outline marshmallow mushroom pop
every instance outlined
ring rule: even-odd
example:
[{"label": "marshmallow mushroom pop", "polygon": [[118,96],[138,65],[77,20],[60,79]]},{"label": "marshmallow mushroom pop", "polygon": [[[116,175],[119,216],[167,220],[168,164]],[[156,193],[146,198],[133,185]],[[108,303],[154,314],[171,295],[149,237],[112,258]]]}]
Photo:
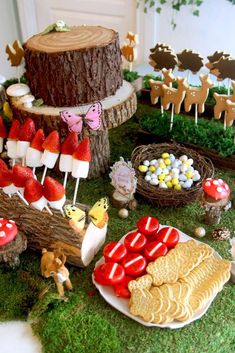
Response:
[{"label": "marshmallow mushroom pop", "polygon": [[45,140],[42,146],[44,150],[41,160],[42,164],[45,166],[41,182],[41,184],[44,184],[44,181],[46,176],[47,168],[52,169],[53,169],[59,156],[60,150],[60,140],[58,131],[54,130],[48,135],[48,136]]},{"label": "marshmallow mushroom pop", "polygon": [[66,188],[68,173],[72,172],[73,156],[72,156],[75,150],[77,149],[78,145],[78,136],[76,132],[71,132],[66,138],[62,144],[61,147],[61,151],[59,165],[59,169],[60,171],[65,173],[63,186]]},{"label": "marshmallow mushroom pop", "polygon": [[25,165],[25,159],[27,151],[34,136],[36,132],[35,127],[34,121],[30,118],[27,118],[21,127],[19,131],[18,139],[17,144],[17,154],[18,158],[22,158],[22,165]]},{"label": "marshmallow mushroom pop", "polygon": [[77,148],[73,154],[72,171],[72,176],[77,179],[76,181],[74,194],[73,201],[74,206],[76,203],[78,189],[79,183],[80,178],[87,178],[89,170],[89,164],[91,160],[90,143],[89,137],[85,137],[80,143]]},{"label": "marshmallow mushroom pop", "polygon": [[28,147],[26,155],[26,165],[29,167],[33,168],[33,174],[35,175],[36,168],[42,166],[41,159],[43,154],[43,150],[44,150],[42,146],[45,140],[45,136],[43,130],[41,129],[39,129],[36,133],[30,145],[30,147]]},{"label": "marshmallow mushroom pop", "polygon": [[15,119],[12,123],[8,136],[6,145],[7,147],[7,154],[10,159],[12,159],[12,164],[14,167],[15,163],[15,159],[18,158],[17,151],[17,142],[20,129],[20,123],[19,121]]}]

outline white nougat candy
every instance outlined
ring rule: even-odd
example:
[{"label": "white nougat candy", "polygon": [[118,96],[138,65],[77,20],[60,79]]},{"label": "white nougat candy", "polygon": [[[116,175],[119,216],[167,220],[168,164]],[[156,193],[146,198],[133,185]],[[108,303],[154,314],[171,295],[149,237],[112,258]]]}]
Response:
[{"label": "white nougat candy", "polygon": [[40,151],[34,148],[30,147],[28,147],[26,155],[26,164],[28,167],[35,168],[43,166],[43,164],[41,162],[42,154],[44,154]]},{"label": "white nougat candy", "polygon": [[18,158],[24,158],[26,155],[28,147],[29,149],[30,143],[31,142],[25,141],[17,141],[17,154]]},{"label": "white nougat candy", "polygon": [[87,178],[89,170],[89,162],[85,161],[81,161],[76,159],[73,159],[72,172],[72,176],[75,178]]},{"label": "white nougat candy", "polygon": [[0,153],[2,153],[3,149],[3,139],[4,138],[0,137]]},{"label": "white nougat candy", "polygon": [[14,159],[18,158],[17,151],[17,141],[15,140],[7,140],[6,144],[7,148],[7,153],[8,157]]},{"label": "white nougat candy", "polygon": [[9,195],[11,195],[15,194],[18,190],[18,188],[13,184],[9,184],[11,185],[2,188],[3,192]]},{"label": "white nougat candy", "polygon": [[57,153],[51,152],[47,150],[44,150],[43,155],[42,153],[41,163],[46,166],[46,167],[50,169],[54,168],[55,165],[58,157],[60,155]]},{"label": "white nougat candy", "polygon": [[66,200],[65,194],[60,200],[54,201],[48,201],[48,203],[51,207],[52,208],[60,210],[63,206]]},{"label": "white nougat candy", "polygon": [[73,159],[72,155],[61,154],[60,156],[59,165],[59,170],[62,172],[72,172],[72,169]]},{"label": "white nougat candy", "polygon": [[38,200],[36,201],[31,203],[30,205],[36,209],[42,211],[45,207],[47,203],[47,201],[45,197],[43,196]]}]

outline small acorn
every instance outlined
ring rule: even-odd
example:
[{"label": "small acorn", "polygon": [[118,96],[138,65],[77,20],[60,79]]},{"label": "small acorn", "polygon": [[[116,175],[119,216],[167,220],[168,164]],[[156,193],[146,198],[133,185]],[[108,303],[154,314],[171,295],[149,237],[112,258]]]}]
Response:
[{"label": "small acorn", "polygon": [[206,231],[205,228],[201,227],[197,227],[196,229],[195,227],[194,234],[195,236],[199,238],[201,238],[205,236],[206,235]]},{"label": "small acorn", "polygon": [[123,208],[118,211],[118,215],[121,219],[125,219],[128,218],[129,214],[129,211],[127,209]]}]

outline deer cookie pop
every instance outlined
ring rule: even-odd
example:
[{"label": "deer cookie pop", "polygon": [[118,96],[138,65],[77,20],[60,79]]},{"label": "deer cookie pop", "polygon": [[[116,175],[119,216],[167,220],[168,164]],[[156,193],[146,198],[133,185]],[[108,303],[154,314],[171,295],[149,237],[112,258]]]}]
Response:
[{"label": "deer cookie pop", "polygon": [[82,178],[87,178],[89,170],[89,164],[91,160],[90,146],[90,142],[89,137],[85,137],[80,143],[77,148],[73,154],[72,172],[72,176],[77,179],[76,182],[74,194],[73,203],[74,205],[76,202],[77,194],[79,183],[79,179]]},{"label": "deer cookie pop", "polygon": [[71,132],[66,138],[62,144],[61,147],[61,151],[59,165],[59,169],[60,171],[65,173],[63,186],[66,187],[68,174],[70,172],[72,172],[73,156],[72,156],[78,146],[78,136],[76,132]]},{"label": "deer cookie pop", "polygon": [[42,147],[45,140],[45,136],[43,130],[41,129],[39,129],[36,133],[30,145],[30,147],[28,147],[26,154],[26,165],[32,168],[35,175],[35,170],[37,167],[41,167],[43,165],[41,161],[41,160],[43,153],[43,147]]},{"label": "deer cookie pop", "polygon": [[5,126],[3,122],[2,116],[0,116],[0,152],[1,154],[3,150],[3,146],[4,140],[7,136],[7,132]]},{"label": "deer cookie pop", "polygon": [[41,160],[42,164],[45,166],[41,182],[43,185],[48,167],[50,169],[54,168],[56,162],[59,156],[60,150],[60,144],[59,133],[55,130],[48,135],[48,136],[45,140],[42,146],[44,150]]}]

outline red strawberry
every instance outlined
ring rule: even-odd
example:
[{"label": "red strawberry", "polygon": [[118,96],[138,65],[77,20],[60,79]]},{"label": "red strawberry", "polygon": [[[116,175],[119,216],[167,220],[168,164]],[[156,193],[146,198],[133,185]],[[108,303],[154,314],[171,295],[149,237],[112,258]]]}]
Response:
[{"label": "red strawberry", "polygon": [[17,119],[13,120],[11,127],[9,132],[8,139],[17,140],[18,140],[18,138],[20,127],[20,123]]},{"label": "red strawberry", "polygon": [[38,201],[43,195],[43,187],[41,183],[37,180],[33,178],[31,178],[27,180],[25,184],[24,195],[25,199],[30,203]]},{"label": "red strawberry", "polygon": [[3,160],[3,159],[0,158],[0,172],[4,170],[8,170],[8,166],[6,164]]},{"label": "red strawberry", "polygon": [[13,173],[14,179],[13,179],[15,187],[25,187],[25,184],[27,180],[33,177],[33,173],[31,169],[27,167],[17,164],[13,167]]},{"label": "red strawberry", "polygon": [[45,198],[49,201],[57,201],[61,199],[65,194],[65,190],[62,184],[59,183],[59,182],[52,178],[48,176],[45,178],[44,185],[44,192],[43,194]]},{"label": "red strawberry", "polygon": [[44,149],[49,151],[53,153],[59,153],[60,151],[60,140],[58,131],[54,130],[48,135],[48,136],[45,140],[42,146]]},{"label": "red strawberry", "polygon": [[30,146],[35,149],[40,151],[43,152],[43,148],[42,146],[45,140],[45,135],[43,130],[42,129],[38,129],[32,141]]},{"label": "red strawberry", "polygon": [[82,161],[86,161],[90,162],[91,160],[90,146],[90,142],[89,137],[85,137],[78,146],[73,154],[73,157],[78,160]]},{"label": "red strawberry", "polygon": [[7,137],[7,133],[6,128],[3,121],[1,114],[0,117],[0,136],[1,138],[5,138]]},{"label": "red strawberry", "polygon": [[78,146],[78,136],[76,132],[71,132],[66,138],[62,144],[61,147],[61,153],[64,154],[68,155],[72,155]]},{"label": "red strawberry", "polygon": [[19,132],[18,140],[23,141],[28,141],[28,142],[32,141],[33,138],[35,134],[36,130],[35,131],[35,126],[34,121],[30,118],[28,118],[23,124]]},{"label": "red strawberry", "polygon": [[13,183],[13,174],[12,170],[5,169],[0,172],[0,187],[2,188],[8,186]]}]

